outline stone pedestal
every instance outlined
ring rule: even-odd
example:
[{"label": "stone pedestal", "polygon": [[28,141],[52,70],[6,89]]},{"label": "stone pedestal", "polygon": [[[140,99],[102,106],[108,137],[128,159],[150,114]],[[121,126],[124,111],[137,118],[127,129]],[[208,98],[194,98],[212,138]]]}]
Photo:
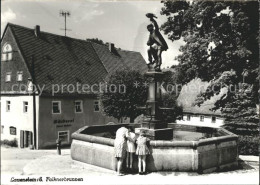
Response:
[{"label": "stone pedestal", "polygon": [[173,138],[173,129],[169,128],[167,128],[167,123],[163,122],[161,109],[160,111],[159,107],[161,106],[161,86],[162,80],[164,76],[164,72],[159,71],[150,70],[144,74],[148,77],[149,77],[150,83],[149,82],[148,98],[146,104],[146,118],[141,125],[141,129],[137,129],[137,134],[140,130],[144,130],[146,133],[147,137],[154,140],[169,140]]},{"label": "stone pedestal", "polygon": [[142,122],[141,127],[141,128],[156,129],[168,128],[166,127],[168,126],[167,123],[163,123],[162,121],[154,120],[150,121],[149,120]]},{"label": "stone pedestal", "polygon": [[143,128],[136,128],[135,133],[139,134],[141,130],[142,131],[145,131],[145,134],[149,139],[154,140],[169,140],[173,139],[173,129],[171,128],[154,129]]}]

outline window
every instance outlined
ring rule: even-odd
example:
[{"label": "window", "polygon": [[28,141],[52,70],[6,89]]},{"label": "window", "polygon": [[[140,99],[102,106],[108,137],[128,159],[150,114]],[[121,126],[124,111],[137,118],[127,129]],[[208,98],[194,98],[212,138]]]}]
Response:
[{"label": "window", "polygon": [[2,56],[2,61],[6,61],[7,59],[7,54],[3,53]]},{"label": "window", "polygon": [[62,141],[69,142],[69,131],[58,131],[58,139]]},{"label": "window", "polygon": [[32,92],[34,89],[33,84],[30,78],[27,84],[27,88],[28,92]]},{"label": "window", "polygon": [[23,112],[26,113],[28,112],[28,102],[23,102]]},{"label": "window", "polygon": [[8,56],[7,59],[8,60],[12,60],[12,53],[10,51],[7,56]]},{"label": "window", "polygon": [[204,116],[200,116],[200,121],[203,122],[204,120]]},{"label": "window", "polygon": [[99,101],[97,100],[95,101],[94,102],[94,112],[99,112],[100,110]]},{"label": "window", "polygon": [[216,117],[214,116],[212,116],[212,120],[211,121],[212,123],[216,123]]},{"label": "window", "polygon": [[190,115],[187,115],[187,121],[190,121]]},{"label": "window", "polygon": [[23,79],[23,72],[22,71],[18,71],[17,74],[17,81],[22,81]]},{"label": "window", "polygon": [[11,106],[11,101],[6,101],[6,112],[10,112]]},{"label": "window", "polygon": [[7,72],[6,75],[5,81],[8,82],[12,81],[11,80],[11,72]]},{"label": "window", "polygon": [[55,114],[60,114],[61,112],[61,102],[59,101],[53,101],[52,104],[52,113]]},{"label": "window", "polygon": [[16,127],[10,127],[10,135],[16,135]]},{"label": "window", "polygon": [[1,129],[1,134],[5,133],[4,132],[4,126],[2,124]]},{"label": "window", "polygon": [[83,111],[83,105],[82,101],[75,101],[75,112],[78,113],[82,113]]},{"label": "window", "polygon": [[2,49],[2,61],[7,61],[12,60],[12,48],[10,44],[5,44]]}]

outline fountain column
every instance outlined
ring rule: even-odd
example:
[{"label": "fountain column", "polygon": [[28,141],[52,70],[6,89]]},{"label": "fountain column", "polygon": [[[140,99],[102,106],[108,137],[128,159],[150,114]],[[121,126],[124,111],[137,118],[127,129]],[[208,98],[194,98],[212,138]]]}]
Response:
[{"label": "fountain column", "polygon": [[162,80],[164,76],[164,73],[160,71],[150,70],[144,74],[148,77],[149,77],[150,81],[149,85],[148,96],[146,104],[146,117],[142,123],[141,124],[141,128],[138,130],[144,130],[149,138],[157,140],[168,140],[173,138],[173,129],[169,128],[167,128],[168,124],[167,123],[163,121],[162,114],[161,106],[162,104],[162,95],[161,88]]}]

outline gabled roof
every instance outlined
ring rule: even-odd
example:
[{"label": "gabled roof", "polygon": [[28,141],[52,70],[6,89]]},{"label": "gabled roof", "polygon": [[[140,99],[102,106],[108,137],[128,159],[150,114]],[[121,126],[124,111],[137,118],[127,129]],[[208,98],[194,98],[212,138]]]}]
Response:
[{"label": "gabled roof", "polygon": [[109,73],[112,73],[119,69],[129,69],[138,70],[142,72],[146,72],[148,68],[147,69],[147,65],[144,65],[144,60],[142,56],[139,52],[129,51],[124,50],[120,49],[116,49],[115,51],[111,53],[109,49],[106,45],[96,44],[98,43],[92,43],[93,46],[98,55]]},{"label": "gabled roof", "polygon": [[197,114],[204,115],[213,115],[220,116],[222,115],[220,111],[220,110],[213,111],[210,109],[214,108],[214,105],[217,100],[222,97],[222,92],[218,95],[213,96],[210,100],[205,101],[204,103],[200,105],[200,107],[192,105],[196,102],[196,100],[198,95],[206,90],[209,84],[209,82],[203,82],[201,79],[197,78],[192,80],[191,81],[183,86],[181,91],[179,95],[177,100],[178,104],[182,105],[184,114],[185,113]]},{"label": "gabled roof", "polygon": [[91,85],[93,84],[97,84],[104,81],[108,74],[112,72],[116,69],[127,68],[133,68],[141,71],[146,69],[146,64],[141,54],[137,52],[128,51],[114,50],[119,54],[117,55],[110,52],[107,46],[100,45],[87,41],[53,34],[41,31],[39,37],[36,37],[34,33],[34,29],[32,29],[8,23],[14,36],[29,69],[31,71],[32,62],[31,57],[34,56],[35,83],[41,86],[45,85],[45,92],[50,93],[53,84],[64,85],[74,84],[75,86],[78,83]]}]

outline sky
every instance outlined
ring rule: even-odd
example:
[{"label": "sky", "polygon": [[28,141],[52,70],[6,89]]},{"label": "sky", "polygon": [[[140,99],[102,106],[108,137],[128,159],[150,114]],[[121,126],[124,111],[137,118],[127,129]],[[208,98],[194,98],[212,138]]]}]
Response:
[{"label": "sky", "polygon": [[[64,18],[59,15],[60,10],[70,11],[71,16],[67,18],[67,28],[72,30],[67,32],[67,36],[80,39],[93,38],[101,39],[105,42],[109,42],[114,43],[116,47],[127,50],[136,51],[140,52],[148,64],[147,50],[148,48],[146,44],[149,34],[146,27],[150,23],[149,19],[144,15],[147,13],[152,13],[156,14],[158,18],[157,21],[159,25],[166,21],[167,17],[160,15],[160,11],[163,5],[159,0],[154,0],[146,1],[140,0],[133,1],[91,0],[88,1],[84,0],[43,0],[1,0],[1,37],[5,27],[8,22],[31,28],[35,28],[35,25],[40,25],[42,31],[48,32],[60,35],[64,35]],[[180,54],[179,47],[185,43],[181,40],[173,42],[169,40],[166,35],[163,35],[169,47],[167,51],[162,53],[162,68],[166,68],[179,63],[174,58]]]}]

